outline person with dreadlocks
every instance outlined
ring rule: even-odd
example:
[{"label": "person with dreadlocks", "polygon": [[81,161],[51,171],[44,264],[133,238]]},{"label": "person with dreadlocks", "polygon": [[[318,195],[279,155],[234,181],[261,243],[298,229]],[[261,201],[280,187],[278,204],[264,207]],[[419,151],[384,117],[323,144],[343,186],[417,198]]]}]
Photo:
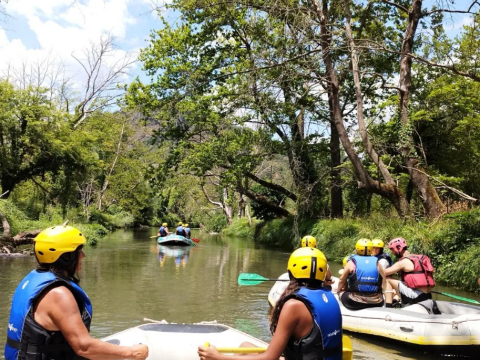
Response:
[{"label": "person with dreadlocks", "polygon": [[86,239],[78,229],[65,225],[51,227],[41,232],[34,240],[34,251],[38,266],[21,281],[14,294],[9,319],[5,349],[5,360],[36,360],[102,359],[147,359],[148,349],[147,345],[120,346],[92,338],[89,333],[92,316],[92,305],[88,296],[79,285],[80,279],[76,276],[82,267],[82,262],[85,257],[83,250]]},{"label": "person with dreadlocks", "polygon": [[[337,301],[333,294],[323,286],[327,270],[327,259],[320,250],[310,247],[303,247],[294,251],[289,258],[287,270],[290,278],[289,284],[275,306],[270,321],[270,329],[273,335],[272,339],[266,351],[260,354],[242,355],[221,355],[214,346],[199,346],[198,354],[201,360],[257,360],[278,359],[283,355],[286,360],[305,360],[309,359],[322,360],[342,360],[342,319],[340,309]],[[252,347],[252,344],[243,343],[242,346]]]}]

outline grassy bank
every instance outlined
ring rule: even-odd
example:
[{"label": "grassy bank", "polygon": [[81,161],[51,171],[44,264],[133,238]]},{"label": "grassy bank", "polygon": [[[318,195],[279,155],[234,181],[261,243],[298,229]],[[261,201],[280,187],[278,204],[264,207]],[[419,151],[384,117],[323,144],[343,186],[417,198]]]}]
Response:
[{"label": "grassy bank", "polygon": [[[23,212],[11,202],[3,200],[4,201],[0,201],[0,210],[8,221],[11,228],[10,232],[12,236],[20,232],[42,229],[52,226],[62,224],[64,221],[61,214],[60,209],[52,207],[48,207],[46,213],[41,214],[38,220],[32,220]],[[82,222],[82,217],[77,215],[73,211],[66,216],[69,220],[69,225],[76,227],[81,230],[90,245],[94,245],[107,233],[114,228],[114,226],[106,227],[98,223],[88,223]]]},{"label": "grassy bank", "polygon": [[[401,236],[407,240],[412,253],[420,253],[429,255],[436,269],[435,278],[443,284],[471,291],[478,291],[477,279],[480,274],[480,209],[467,212],[450,214],[441,220],[433,222],[403,222],[399,219],[376,215],[369,218],[355,219],[315,220],[308,220],[296,224],[292,218],[257,224],[253,232],[256,241],[269,246],[291,250],[299,246],[301,236],[311,234],[317,238],[318,248],[322,250],[331,261],[340,262],[344,256],[353,252],[355,243],[359,238],[379,238],[387,242],[392,238]],[[294,235],[295,224],[298,230],[299,237]],[[246,230],[237,230],[245,234]]]}]

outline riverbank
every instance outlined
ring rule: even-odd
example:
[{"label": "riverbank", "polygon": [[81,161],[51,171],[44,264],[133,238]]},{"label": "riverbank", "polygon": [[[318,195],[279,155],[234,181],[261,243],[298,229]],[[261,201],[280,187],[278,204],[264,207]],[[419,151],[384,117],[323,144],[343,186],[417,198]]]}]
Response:
[{"label": "riverbank", "polygon": [[[34,232],[37,230],[41,230],[64,223],[64,221],[58,208],[50,207],[46,213],[40,215],[39,220],[34,220],[30,218],[22,211],[11,202],[7,201],[0,201],[0,211],[7,220],[10,227],[10,238],[22,232]],[[76,227],[81,230],[86,238],[89,245],[96,245],[100,239],[108,233],[116,228],[115,226],[106,227],[96,222],[84,223],[81,216],[75,216],[72,212],[69,218],[69,225]],[[7,238],[2,240],[3,232],[0,232],[0,253],[12,256],[27,255],[32,255],[32,244],[14,246]]]},{"label": "riverbank", "polygon": [[[402,237],[406,239],[412,253],[420,253],[428,255],[431,259],[436,269],[435,278],[439,283],[468,291],[479,291],[477,280],[480,273],[480,209],[467,212],[452,213],[440,220],[434,221],[405,222],[397,218],[389,218],[379,215],[374,215],[368,218],[311,220],[297,222],[298,236],[294,233],[295,223],[294,218],[278,219],[267,222],[260,222],[248,230],[239,230],[240,227],[249,227],[245,221],[233,225],[239,233],[247,234],[253,236],[256,242],[270,247],[291,250],[299,246],[301,236],[309,234],[316,237],[318,246],[331,261],[340,262],[343,257],[353,252],[356,241],[361,238],[380,238],[387,244],[390,239],[397,237]],[[224,233],[232,234],[228,228]]]}]

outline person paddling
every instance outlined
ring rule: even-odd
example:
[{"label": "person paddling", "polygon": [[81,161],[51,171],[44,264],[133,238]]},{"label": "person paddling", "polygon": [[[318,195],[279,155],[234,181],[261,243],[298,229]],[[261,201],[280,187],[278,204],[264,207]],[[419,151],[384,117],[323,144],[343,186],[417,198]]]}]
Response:
[{"label": "person paddling", "polygon": [[189,224],[185,224],[184,226],[185,234],[186,232],[186,236],[189,240],[191,237],[191,229],[189,228]]},{"label": "person paddling", "polygon": [[389,248],[392,252],[399,260],[393,265],[385,270],[387,277],[392,275],[398,272],[401,277],[401,281],[390,278],[387,279],[387,290],[385,293],[386,307],[392,307],[393,297],[394,293],[399,294],[403,305],[410,304],[415,304],[432,298],[431,291],[435,285],[433,275],[434,269],[430,262],[429,256],[412,254],[408,250],[408,246],[405,239],[400,237],[394,239],[389,242]]},{"label": "person paddling", "polygon": [[168,225],[167,223],[163,223],[159,230],[157,234],[158,237],[165,237],[169,235],[170,233],[168,229]]},{"label": "person paddling", "polygon": [[[326,276],[327,260],[323,253],[318,249],[309,247],[303,247],[294,251],[289,258],[287,269],[291,281],[277,302],[270,319],[270,329],[273,335],[271,342],[265,352],[261,354],[241,355],[221,355],[214,346],[207,347],[199,345],[198,354],[201,360],[256,360],[279,359],[282,354],[286,360],[304,359],[342,360],[342,318],[339,306],[332,292],[322,287]],[[255,347],[251,344],[243,343],[243,347]]]},{"label": "person paddling", "polygon": [[92,320],[92,305],[88,296],[79,285],[80,280],[75,276],[81,269],[85,255],[82,249],[86,241],[80,230],[65,224],[45,229],[34,240],[34,252],[39,268],[30,272],[19,284],[14,294],[9,318],[5,351],[5,360],[66,360],[83,358],[94,359],[146,359],[148,355],[148,347],[144,345],[120,346],[92,338],[89,334],[90,325]]}]

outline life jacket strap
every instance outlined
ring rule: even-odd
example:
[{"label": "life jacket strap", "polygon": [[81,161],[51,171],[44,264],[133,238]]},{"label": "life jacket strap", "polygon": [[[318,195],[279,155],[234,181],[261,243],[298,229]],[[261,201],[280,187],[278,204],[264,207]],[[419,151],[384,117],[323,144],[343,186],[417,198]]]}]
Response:
[{"label": "life jacket strap", "polygon": [[21,351],[25,353],[55,353],[67,351],[72,350],[71,346],[67,343],[63,344],[40,344],[22,343],[18,341],[14,340],[7,336],[6,344],[12,348]]}]

